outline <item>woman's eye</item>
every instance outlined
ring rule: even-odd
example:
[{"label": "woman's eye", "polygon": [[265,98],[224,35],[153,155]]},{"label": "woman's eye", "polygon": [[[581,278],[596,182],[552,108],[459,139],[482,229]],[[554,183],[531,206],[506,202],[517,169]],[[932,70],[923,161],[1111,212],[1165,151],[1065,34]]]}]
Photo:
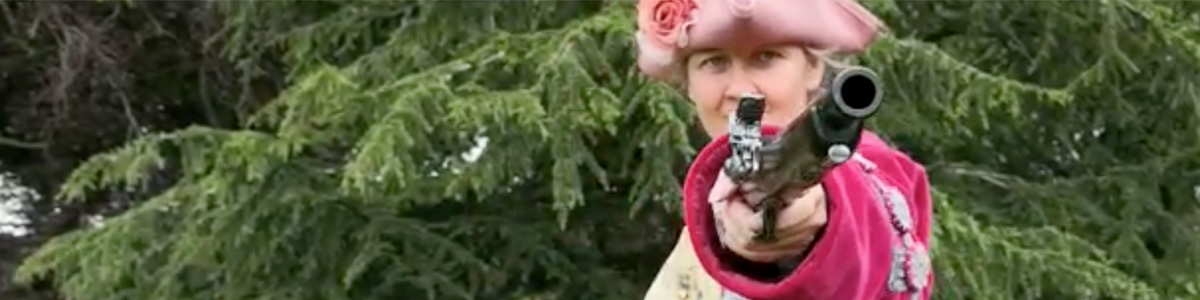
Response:
[{"label": "woman's eye", "polygon": [[774,60],[779,58],[782,57],[782,54],[776,51],[763,51],[758,53],[758,55],[757,59],[764,62]]},{"label": "woman's eye", "polygon": [[715,56],[709,57],[701,61],[700,66],[703,67],[713,67],[722,68],[728,65],[728,59],[722,56]]}]

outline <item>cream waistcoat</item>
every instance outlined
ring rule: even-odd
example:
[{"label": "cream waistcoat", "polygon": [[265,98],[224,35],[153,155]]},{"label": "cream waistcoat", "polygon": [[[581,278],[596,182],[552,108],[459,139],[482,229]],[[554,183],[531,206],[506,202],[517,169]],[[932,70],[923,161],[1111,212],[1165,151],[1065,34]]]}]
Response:
[{"label": "cream waistcoat", "polygon": [[691,242],[685,229],[681,233],[675,246],[645,295],[643,300],[740,300],[745,299],[724,291],[717,282],[707,275],[694,253]]}]

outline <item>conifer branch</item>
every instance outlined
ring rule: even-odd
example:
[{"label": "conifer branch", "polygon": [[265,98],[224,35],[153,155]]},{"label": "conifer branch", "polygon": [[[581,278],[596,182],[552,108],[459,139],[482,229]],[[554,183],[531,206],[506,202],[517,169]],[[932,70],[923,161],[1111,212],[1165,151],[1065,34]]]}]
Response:
[{"label": "conifer branch", "polygon": [[27,149],[43,149],[47,147],[47,144],[38,142],[27,142],[14,139],[6,137],[0,136],[0,145],[18,148]]}]

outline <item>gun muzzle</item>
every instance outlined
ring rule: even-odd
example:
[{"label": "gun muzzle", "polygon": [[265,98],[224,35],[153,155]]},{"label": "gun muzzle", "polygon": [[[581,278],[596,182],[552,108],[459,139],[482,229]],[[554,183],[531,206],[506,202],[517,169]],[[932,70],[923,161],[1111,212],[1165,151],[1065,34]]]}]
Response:
[{"label": "gun muzzle", "polygon": [[860,67],[850,67],[831,70],[824,85],[824,92],[810,104],[806,112],[789,124],[774,139],[764,139],[761,134],[761,115],[766,102],[760,97],[743,97],[736,113],[731,117],[729,137],[732,154],[725,164],[725,171],[733,180],[741,182],[752,182],[767,195],[758,208],[763,215],[763,227],[756,238],[763,241],[775,240],[776,215],[783,204],[781,198],[790,189],[812,187],[830,169],[850,159],[856,150],[866,119],[874,115],[881,103],[882,95],[877,74],[869,69]]},{"label": "gun muzzle", "polygon": [[830,84],[830,95],[836,109],[829,112],[846,122],[869,118],[876,112],[881,102],[882,94],[879,88],[879,82],[878,75],[869,69],[860,67],[845,68],[836,74]]}]

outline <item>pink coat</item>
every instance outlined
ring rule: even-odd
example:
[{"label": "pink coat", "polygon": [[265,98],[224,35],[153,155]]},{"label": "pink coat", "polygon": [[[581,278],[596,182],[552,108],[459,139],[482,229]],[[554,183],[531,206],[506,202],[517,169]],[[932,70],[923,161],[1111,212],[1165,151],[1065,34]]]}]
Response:
[{"label": "pink coat", "polygon": [[[703,149],[690,169],[684,184],[684,206],[687,229],[694,253],[703,269],[723,290],[729,299],[772,300],[802,300],[930,299],[933,277],[927,249],[932,225],[932,207],[929,187],[924,167],[900,152],[891,148],[874,133],[865,132],[859,146],[856,159],[836,167],[822,179],[828,202],[828,222],[823,233],[797,268],[776,282],[752,278],[751,264],[720,246],[714,229],[712,212],[707,199],[725,160],[730,154],[727,137],[718,138]],[[764,128],[764,134],[775,134],[775,128]]]}]

